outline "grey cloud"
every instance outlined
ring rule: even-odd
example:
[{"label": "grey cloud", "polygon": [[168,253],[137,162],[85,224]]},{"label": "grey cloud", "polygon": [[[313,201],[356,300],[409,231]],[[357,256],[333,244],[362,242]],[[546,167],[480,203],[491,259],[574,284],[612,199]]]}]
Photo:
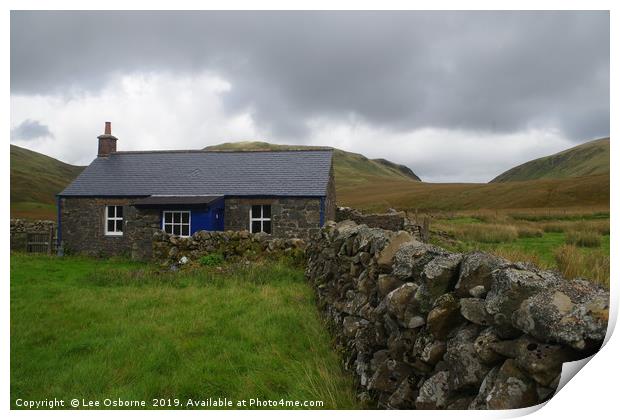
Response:
[{"label": "grey cloud", "polygon": [[39,121],[27,119],[22,121],[19,125],[12,129],[10,134],[11,140],[36,140],[42,138],[53,138],[54,136],[52,132],[49,129],[47,125],[41,124]]},{"label": "grey cloud", "polygon": [[222,95],[230,114],[250,110],[258,123],[277,136],[301,143],[309,132],[308,121],[316,117],[336,121],[353,115],[374,126],[403,131],[431,127],[506,133],[538,126],[558,129],[574,141],[609,135],[609,13],[598,12],[214,12],[21,12],[11,14],[11,90],[18,94],[53,93],[100,89],[112,74],[135,71],[214,72],[232,83],[231,91]]}]

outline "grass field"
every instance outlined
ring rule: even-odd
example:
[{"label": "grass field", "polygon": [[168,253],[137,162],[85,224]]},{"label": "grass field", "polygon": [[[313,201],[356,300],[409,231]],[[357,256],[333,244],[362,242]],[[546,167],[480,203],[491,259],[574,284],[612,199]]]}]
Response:
[{"label": "grass field", "polygon": [[582,208],[586,207],[609,208],[610,179],[608,174],[566,179],[544,180],[484,184],[486,183],[428,183],[405,180],[396,180],[374,179],[359,185],[348,185],[342,186],[336,178],[338,204],[369,211],[384,211],[388,208],[425,211],[455,211],[462,210],[536,208],[545,209],[561,209],[573,207]]},{"label": "grass field", "polygon": [[493,211],[438,212],[420,217],[431,217],[431,239],[435,244],[457,251],[483,250],[491,252],[513,261],[525,261],[534,263],[544,268],[557,269],[567,278],[583,277],[608,288],[610,280],[610,223],[608,210],[588,208],[574,209],[528,209]]},{"label": "grass field", "polygon": [[328,334],[319,317],[311,290],[304,280],[302,271],[283,262],[253,266],[227,265],[222,269],[204,268],[176,273],[160,273],[151,266],[119,260],[106,261],[74,257],[59,258],[14,254],[11,258],[11,403],[14,408],[15,399],[84,398],[95,400],[110,398],[150,401],[155,398],[201,399],[223,397],[233,400],[250,399],[324,401],[324,408],[358,408],[351,378],[341,370],[337,355],[332,350]]}]

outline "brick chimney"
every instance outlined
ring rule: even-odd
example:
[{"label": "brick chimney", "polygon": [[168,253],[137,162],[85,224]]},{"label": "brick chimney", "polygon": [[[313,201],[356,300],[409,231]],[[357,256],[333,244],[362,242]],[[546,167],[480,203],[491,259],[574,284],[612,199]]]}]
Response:
[{"label": "brick chimney", "polygon": [[111,122],[105,122],[105,129],[104,134],[98,136],[98,157],[102,157],[109,156],[110,153],[116,152],[116,148],[117,138],[111,134]]}]

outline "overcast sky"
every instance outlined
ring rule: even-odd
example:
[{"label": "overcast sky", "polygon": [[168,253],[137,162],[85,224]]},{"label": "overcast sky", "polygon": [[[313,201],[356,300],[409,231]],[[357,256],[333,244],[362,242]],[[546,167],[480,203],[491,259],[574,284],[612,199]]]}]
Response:
[{"label": "overcast sky", "polygon": [[96,156],[97,136],[103,132],[104,121],[111,121],[119,150],[190,149],[228,141],[259,140],[285,144],[326,145],[406,164],[425,181],[487,181],[512,166],[593,139],[609,135],[609,13],[603,12],[119,12],[11,12],[11,142],[74,164],[88,164]]}]

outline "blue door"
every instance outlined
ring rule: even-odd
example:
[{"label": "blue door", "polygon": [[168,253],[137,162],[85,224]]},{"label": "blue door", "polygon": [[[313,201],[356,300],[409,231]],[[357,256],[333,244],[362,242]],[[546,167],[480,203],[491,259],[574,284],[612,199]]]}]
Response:
[{"label": "blue door", "polygon": [[224,208],[216,208],[214,213],[214,230],[219,231],[223,231],[224,229]]}]

